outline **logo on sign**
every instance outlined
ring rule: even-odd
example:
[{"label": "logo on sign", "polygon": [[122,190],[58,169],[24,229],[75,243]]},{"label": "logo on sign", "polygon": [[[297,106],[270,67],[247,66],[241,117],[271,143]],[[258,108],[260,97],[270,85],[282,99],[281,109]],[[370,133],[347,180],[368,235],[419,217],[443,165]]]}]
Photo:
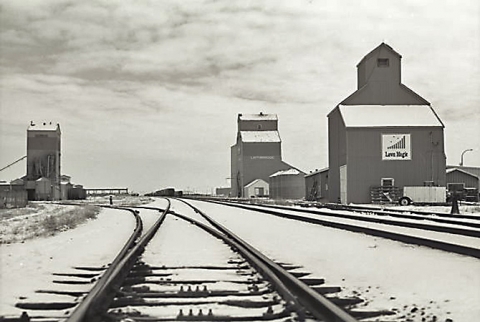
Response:
[{"label": "logo on sign", "polygon": [[382,160],[411,160],[411,155],[410,134],[382,134]]}]

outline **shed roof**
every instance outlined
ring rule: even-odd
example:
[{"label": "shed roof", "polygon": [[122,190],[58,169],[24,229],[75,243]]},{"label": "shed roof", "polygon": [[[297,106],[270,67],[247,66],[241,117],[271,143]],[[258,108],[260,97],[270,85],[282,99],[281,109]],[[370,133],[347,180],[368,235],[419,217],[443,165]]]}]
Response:
[{"label": "shed roof", "polygon": [[250,187],[260,183],[261,184],[266,185],[268,186],[269,184],[265,181],[261,179],[256,179],[254,180],[245,186],[245,188],[249,188]]},{"label": "shed roof", "polygon": [[316,175],[321,173],[328,172],[329,168],[330,167],[326,167],[318,170],[317,168],[316,170],[309,173],[304,176],[307,177],[308,177]]},{"label": "shed roof", "polygon": [[19,178],[13,180],[9,183],[12,185],[24,185],[24,180],[23,180]]},{"label": "shed roof", "polygon": [[263,142],[281,142],[281,140],[278,131],[240,131],[240,133],[241,141],[246,143]]},{"label": "shed roof", "polygon": [[292,169],[278,171],[268,177],[274,177],[284,175],[297,175],[303,173],[298,170],[293,168],[290,168]]},{"label": "shed roof", "polygon": [[464,171],[475,175],[479,177],[480,177],[480,167],[470,166],[465,166],[451,165],[447,165],[447,169],[453,168],[460,169]]},{"label": "shed roof", "polygon": [[239,114],[238,117],[240,120],[245,121],[249,121],[268,120],[278,120],[278,119],[276,114],[265,114],[262,112],[258,113],[260,114]]},{"label": "shed roof", "polygon": [[427,126],[443,127],[443,125],[438,117],[429,105],[339,105],[339,109],[346,127],[404,127]]},{"label": "shed roof", "polygon": [[478,179],[479,177],[476,175],[467,171],[457,168],[450,168],[446,170],[447,175],[448,174],[456,171],[463,173],[467,175]]}]

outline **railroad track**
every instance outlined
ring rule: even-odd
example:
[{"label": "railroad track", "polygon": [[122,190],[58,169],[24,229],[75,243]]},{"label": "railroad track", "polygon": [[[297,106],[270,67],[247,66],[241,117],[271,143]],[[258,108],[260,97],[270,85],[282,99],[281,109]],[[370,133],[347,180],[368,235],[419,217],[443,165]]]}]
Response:
[{"label": "railroad track", "polygon": [[[460,218],[456,216],[444,216],[438,218],[437,214],[429,215],[407,214],[403,212],[385,211],[361,207],[349,208],[343,205],[340,211],[336,209],[317,209],[244,203],[245,202],[207,201],[254,211],[285,218],[357,232],[390,239],[429,247],[469,256],[480,258],[480,218],[472,216],[464,216]],[[363,214],[359,214],[360,208]]]},{"label": "railroad track", "polygon": [[413,214],[421,216],[426,216],[430,217],[433,216],[441,218],[468,219],[476,220],[480,220],[479,216],[470,215],[466,214],[452,214],[437,212],[431,212],[416,210],[409,210],[399,209],[388,207],[384,207],[382,210],[377,207],[373,207],[361,205],[347,205],[328,203],[320,205],[314,204],[309,205],[309,204],[303,205],[308,207],[325,208],[338,210],[342,210],[364,212],[368,212],[380,214],[386,214],[390,215],[395,214],[405,214],[409,215]]},{"label": "railroad track", "polygon": [[[353,309],[361,300],[357,298],[339,298],[332,294],[341,290],[337,287],[325,286],[322,278],[308,277],[306,272],[298,272],[299,267],[289,264],[276,263],[195,207],[185,202],[192,211],[188,213],[171,210],[170,200],[166,208],[144,207],[128,208],[138,221],[134,232],[119,254],[107,269],[97,272],[97,268],[79,267],[84,273],[77,274],[77,278],[95,284],[88,294],[74,291],[56,291],[59,295],[77,297],[78,301],[51,304],[50,309],[63,309],[68,317],[40,316],[22,317],[4,321],[66,321],[70,322],[91,321],[304,321],[337,321],[352,322],[358,319],[391,314],[387,311],[364,312]],[[158,218],[148,230],[143,227],[142,212],[158,212]],[[34,312],[34,308],[48,309],[50,303],[33,303],[23,302],[17,307]]]}]

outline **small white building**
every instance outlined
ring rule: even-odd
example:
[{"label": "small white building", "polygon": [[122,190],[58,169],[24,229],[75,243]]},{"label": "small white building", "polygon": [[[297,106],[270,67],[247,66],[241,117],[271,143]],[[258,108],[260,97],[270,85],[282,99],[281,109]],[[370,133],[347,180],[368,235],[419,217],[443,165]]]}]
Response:
[{"label": "small white building", "polygon": [[255,179],[244,187],[244,196],[247,197],[251,198],[264,197],[268,197],[269,195],[269,184],[265,181],[261,179]]}]

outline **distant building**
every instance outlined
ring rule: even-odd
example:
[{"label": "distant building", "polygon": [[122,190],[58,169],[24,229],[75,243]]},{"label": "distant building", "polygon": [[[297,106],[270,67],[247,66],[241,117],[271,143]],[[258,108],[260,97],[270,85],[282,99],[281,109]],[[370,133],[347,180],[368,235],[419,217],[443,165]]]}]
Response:
[{"label": "distant building", "polygon": [[401,56],[389,46],[383,43],[363,58],[357,66],[358,89],[333,109],[328,116],[329,165],[328,182],[329,201],[347,203],[368,203],[372,201],[372,193],[381,187],[401,189],[405,186],[421,186],[425,185],[446,186],[446,159],[444,149],[444,126],[428,101],[401,83]]},{"label": "distant building", "polygon": [[26,182],[26,188],[29,200],[59,200],[61,196],[61,133],[59,124],[45,123],[36,124],[32,121],[27,131],[27,173],[24,178]]},{"label": "distant building", "polygon": [[480,181],[480,167],[451,166],[447,166],[446,175],[447,188],[450,193],[453,193],[457,191],[462,191],[465,195],[465,199],[472,201],[479,201]]},{"label": "distant building", "polygon": [[217,196],[221,196],[226,197],[230,196],[230,192],[231,188],[229,187],[219,187],[215,189],[215,195]]},{"label": "distant building", "polygon": [[14,208],[25,207],[28,203],[26,191],[24,187],[24,183],[22,179],[16,179],[8,183],[0,180],[0,209],[5,208]]},{"label": "distant building", "polygon": [[305,199],[309,201],[315,201],[324,202],[328,201],[328,167],[320,170],[315,170],[315,171],[305,175]]},{"label": "distant building", "polygon": [[244,196],[249,198],[268,197],[269,195],[269,183],[261,179],[255,179],[244,187]]},{"label": "distant building", "polygon": [[447,165],[446,169],[459,169],[472,174],[480,178],[480,167],[470,166],[461,166],[451,165]]},{"label": "distant building", "polygon": [[37,124],[32,121],[27,129],[27,155],[10,164],[8,167],[26,158],[27,160],[26,171],[26,175],[7,184],[1,184],[0,193],[0,203],[6,203],[6,207],[23,207],[27,205],[28,200],[47,200],[86,199],[86,194],[85,190],[82,186],[74,185],[70,182],[71,176],[61,174],[61,136],[60,125],[47,122]]},{"label": "distant building", "polygon": [[277,115],[260,113],[246,115],[238,114],[237,122],[238,126],[236,144],[231,147],[231,196],[236,197],[247,197],[244,193],[244,187],[248,184],[257,179],[269,182],[269,176],[277,171],[290,169],[291,166],[282,161],[281,148],[281,141],[278,129],[278,120]]}]

